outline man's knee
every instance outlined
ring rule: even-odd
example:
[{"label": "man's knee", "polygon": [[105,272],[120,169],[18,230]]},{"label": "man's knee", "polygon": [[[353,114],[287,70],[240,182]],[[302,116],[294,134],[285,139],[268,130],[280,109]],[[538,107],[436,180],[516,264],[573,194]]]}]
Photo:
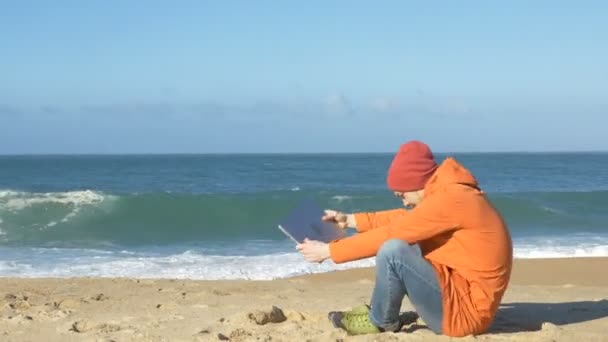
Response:
[{"label": "man's knee", "polygon": [[397,255],[402,255],[405,253],[412,253],[416,254],[415,246],[411,246],[407,243],[399,239],[390,239],[383,243],[377,254],[377,257],[389,257]]}]

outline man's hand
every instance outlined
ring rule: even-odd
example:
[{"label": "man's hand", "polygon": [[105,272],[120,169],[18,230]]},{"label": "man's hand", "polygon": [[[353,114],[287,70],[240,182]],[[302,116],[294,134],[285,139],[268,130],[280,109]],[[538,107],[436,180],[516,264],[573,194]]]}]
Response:
[{"label": "man's hand", "polygon": [[320,263],[329,258],[330,258],[329,244],[318,241],[313,240],[305,239],[303,243],[296,245],[296,249],[300,252],[307,261]]},{"label": "man's hand", "polygon": [[356,228],[356,223],[354,217],[354,215],[350,214],[346,214],[339,211],[331,210],[328,209],[324,211],[324,215],[322,218],[323,221],[331,222],[337,225],[340,229],[344,229],[348,227]]}]

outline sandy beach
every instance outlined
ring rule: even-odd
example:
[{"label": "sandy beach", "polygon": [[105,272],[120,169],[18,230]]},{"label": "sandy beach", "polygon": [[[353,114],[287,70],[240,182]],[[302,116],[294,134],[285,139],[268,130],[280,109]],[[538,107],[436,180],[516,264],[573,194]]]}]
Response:
[{"label": "sandy beach", "polygon": [[[0,340],[5,341],[378,341],[447,341],[448,337],[435,335],[428,330],[415,324],[405,326],[401,332],[349,337],[343,330],[333,328],[327,318],[327,311],[350,308],[368,302],[373,285],[374,269],[356,269],[268,281],[212,281],[86,278],[56,279],[28,279],[0,278]],[[608,341],[608,258],[576,258],[572,259],[535,259],[516,260],[511,283],[491,330],[484,335],[466,337],[461,340],[518,341]],[[406,311],[413,309],[406,299],[401,310]]]}]

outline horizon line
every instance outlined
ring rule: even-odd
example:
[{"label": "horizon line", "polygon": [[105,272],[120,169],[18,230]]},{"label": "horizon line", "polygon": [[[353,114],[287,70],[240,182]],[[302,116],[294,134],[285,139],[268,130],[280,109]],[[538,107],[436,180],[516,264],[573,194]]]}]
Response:
[{"label": "horizon line", "polygon": [[[193,156],[198,155],[350,155],[363,154],[372,155],[393,154],[397,151],[393,151],[383,152],[377,151],[375,152],[131,152],[121,153],[117,152],[99,153],[0,153],[0,157],[21,156],[148,156],[189,155]],[[557,150],[537,151],[514,150],[512,151],[433,151],[434,154],[444,155],[449,154],[554,154],[567,153],[574,154],[578,153],[582,154],[589,153],[608,153],[608,150]]]}]

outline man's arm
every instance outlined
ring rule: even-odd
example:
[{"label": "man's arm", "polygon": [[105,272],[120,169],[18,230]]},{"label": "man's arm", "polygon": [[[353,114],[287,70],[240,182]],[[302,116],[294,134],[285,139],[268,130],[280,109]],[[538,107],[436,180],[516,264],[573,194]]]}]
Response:
[{"label": "man's arm", "polygon": [[369,230],[388,225],[392,222],[404,216],[410,214],[403,208],[394,209],[374,212],[364,212],[351,214],[356,228],[359,233],[365,232]]},{"label": "man's arm", "polygon": [[[444,208],[450,205],[453,200],[452,196],[442,194],[430,196],[426,199],[413,210],[393,219],[386,225],[365,231],[347,238],[332,242],[329,247],[331,259],[335,262],[339,263],[361,259],[374,256],[385,241],[392,239],[399,239],[412,244],[457,228],[458,224],[452,221],[451,215],[446,215]],[[360,224],[358,216],[356,223]]]}]

